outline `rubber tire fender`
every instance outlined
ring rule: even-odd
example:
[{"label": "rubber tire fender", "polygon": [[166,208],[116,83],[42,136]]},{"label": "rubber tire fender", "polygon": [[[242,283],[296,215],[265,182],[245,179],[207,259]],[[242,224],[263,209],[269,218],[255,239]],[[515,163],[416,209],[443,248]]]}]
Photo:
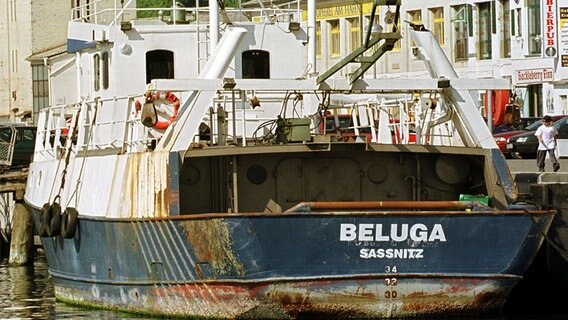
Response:
[{"label": "rubber tire fender", "polygon": [[47,227],[48,224],[51,219],[51,206],[49,203],[45,203],[42,207],[41,212],[39,219],[40,220],[39,229],[38,233],[40,237],[46,237],[48,236]]},{"label": "rubber tire fender", "polygon": [[78,211],[74,208],[69,207],[64,210],[61,219],[61,233],[62,237],[68,239],[73,238],[75,234],[78,217]]},{"label": "rubber tire fender", "polygon": [[47,234],[51,237],[56,236],[60,234],[61,220],[61,207],[58,203],[54,203],[51,207],[50,213],[50,217],[49,224],[46,225]]}]

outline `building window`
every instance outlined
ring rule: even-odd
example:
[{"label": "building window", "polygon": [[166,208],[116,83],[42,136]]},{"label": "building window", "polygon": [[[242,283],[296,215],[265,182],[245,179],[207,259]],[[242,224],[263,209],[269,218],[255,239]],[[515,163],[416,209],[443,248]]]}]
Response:
[{"label": "building window", "polygon": [[501,45],[501,58],[511,58],[511,32],[510,28],[511,24],[510,9],[510,5],[509,0],[501,0],[501,40],[502,38]]},{"label": "building window", "polygon": [[527,4],[528,14],[527,18],[528,26],[528,46],[529,54],[540,54],[542,50],[541,51],[542,44],[540,6],[540,0],[527,0]]},{"label": "building window", "polygon": [[34,115],[34,119],[37,119],[36,115],[38,114],[40,110],[49,106],[49,98],[48,75],[48,71],[47,67],[43,64],[33,64],[32,67],[32,85],[33,99],[32,106]]},{"label": "building window", "polygon": [[85,22],[90,20],[90,0],[75,0],[75,6],[73,12],[73,17],[76,19],[82,18]]},{"label": "building window", "polygon": [[[408,11],[408,19],[412,24],[419,25],[423,23],[422,20],[421,10],[416,10],[414,11]],[[412,39],[410,45],[411,47],[416,46],[416,45]]]},{"label": "building window", "polygon": [[101,72],[100,67],[100,55],[96,53],[93,57],[93,84],[95,92],[100,90],[100,76]]},{"label": "building window", "polygon": [[316,22],[316,55],[317,57],[321,57],[322,53],[322,45],[321,26],[321,22],[317,21],[319,22]]},{"label": "building window", "polygon": [[528,103],[529,115],[527,116],[533,116],[535,117],[544,114],[543,106],[542,101],[543,96],[542,89],[542,83],[537,85],[531,85],[527,86],[527,91],[526,95],[527,99],[525,101],[525,108]]},{"label": "building window", "polygon": [[18,50],[16,49],[12,49],[10,53],[11,53],[11,61],[10,59],[11,65],[11,69],[13,73],[17,73],[18,71],[18,66],[17,62],[19,61],[18,56]]},{"label": "building window", "polygon": [[[385,15],[384,20],[385,26],[387,30],[394,30],[393,26],[395,14],[389,7],[386,12]],[[398,39],[394,44],[392,51],[400,51],[401,47],[401,39]],[[400,30],[397,29],[397,30],[400,34]]]},{"label": "building window", "polygon": [[454,61],[462,61],[468,59],[468,32],[470,23],[470,19],[469,12],[471,12],[469,5],[463,5],[452,7],[453,13],[453,17],[451,21],[453,26],[454,36],[455,41],[454,46]]},{"label": "building window", "polygon": [[444,40],[444,21],[443,8],[439,7],[441,8],[436,8],[430,9],[431,16],[433,24],[432,32],[434,36],[442,47],[445,45]]},{"label": "building window", "polygon": [[491,26],[491,7],[489,2],[478,3],[479,17],[479,23],[478,36],[479,42],[478,59],[482,60],[485,59],[492,59]]},{"label": "building window", "polygon": [[511,10],[511,35],[518,37],[521,37],[522,35],[521,13],[521,8],[516,8],[518,9]]},{"label": "building window", "polygon": [[331,51],[330,53],[331,57],[337,57],[341,55],[340,46],[340,27],[339,20],[332,20],[328,21],[330,32],[330,47]]},{"label": "building window", "polygon": [[17,13],[16,6],[16,1],[14,0],[12,1],[10,1],[9,15],[11,19],[11,22],[16,22],[16,18],[17,16],[16,11]]},{"label": "building window", "polygon": [[[383,32],[383,26],[380,25],[380,21],[378,16],[376,16],[373,20],[373,24],[371,24],[371,16],[365,16],[364,20],[365,22],[365,27],[366,25],[363,38],[364,37],[363,41],[367,41],[366,40],[367,33],[370,27],[371,33],[378,32]],[[376,52],[378,51],[381,45],[381,42],[377,42],[364,53],[365,56],[371,56]]]},{"label": "building window", "polygon": [[357,16],[357,18],[350,18],[347,20],[349,25],[350,31],[349,37],[350,51],[352,52],[359,48],[361,44],[361,35],[360,20]]}]

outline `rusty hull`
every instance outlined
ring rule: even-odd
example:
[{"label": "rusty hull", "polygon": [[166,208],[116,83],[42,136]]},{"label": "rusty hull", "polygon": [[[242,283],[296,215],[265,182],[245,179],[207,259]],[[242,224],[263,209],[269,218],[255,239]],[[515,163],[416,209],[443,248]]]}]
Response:
[{"label": "rusty hull", "polygon": [[[291,279],[287,281],[276,281],[261,283],[226,283],[218,282],[186,284],[171,283],[148,286],[117,286],[105,284],[85,284],[83,289],[72,288],[56,280],[55,292],[58,299],[75,304],[123,310],[132,312],[170,316],[195,316],[232,319],[245,318],[279,319],[314,318],[328,319],[351,318],[392,318],[421,316],[478,315],[481,311],[485,314],[499,311],[505,302],[506,297],[518,279],[512,278],[446,278],[442,275],[416,278],[411,275],[398,275],[396,284],[392,285],[392,278],[373,278],[310,280]],[[100,292],[117,293],[112,295],[107,294],[103,296]]]},{"label": "rusty hull", "polygon": [[[42,237],[57,299],[75,304],[114,309],[159,316],[172,316],[218,318],[384,318],[461,315],[499,312],[513,287],[520,279],[543,240],[541,232],[549,227],[553,214],[546,211],[534,211],[532,217],[519,210],[499,212],[400,212],[390,215],[386,211],[350,213],[310,212],[288,212],[276,216],[271,214],[210,214],[161,219],[141,220],[80,218],[79,231],[72,240],[59,237]],[[376,241],[339,239],[341,226],[347,223],[365,224],[373,222],[387,225],[411,223],[427,226],[440,225],[444,233],[444,241],[431,239],[423,241],[400,240]],[[378,257],[378,251],[392,248],[407,252],[420,249],[420,257]],[[363,252],[376,252],[377,256],[363,256]],[[34,210],[34,219],[39,220],[39,210]]]}]

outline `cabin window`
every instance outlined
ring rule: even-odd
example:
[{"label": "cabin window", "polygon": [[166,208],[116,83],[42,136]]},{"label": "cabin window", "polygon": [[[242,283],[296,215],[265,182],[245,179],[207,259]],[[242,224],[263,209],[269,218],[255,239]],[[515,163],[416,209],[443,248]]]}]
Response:
[{"label": "cabin window", "polygon": [[268,52],[263,50],[250,50],[242,53],[242,67],[243,65],[242,76],[243,78],[270,79],[270,57]]},{"label": "cabin window", "polygon": [[109,85],[109,53],[107,52],[103,52],[102,55],[102,74],[101,72],[102,77],[101,82],[102,80],[102,85],[103,89],[108,89]]},{"label": "cabin window", "polygon": [[174,79],[174,73],[173,52],[166,50],[154,50],[146,53],[146,83],[150,83],[152,79]]},{"label": "cabin window", "polygon": [[100,55],[96,53],[93,57],[93,77],[94,77],[93,82],[94,90],[99,92],[100,88]]}]

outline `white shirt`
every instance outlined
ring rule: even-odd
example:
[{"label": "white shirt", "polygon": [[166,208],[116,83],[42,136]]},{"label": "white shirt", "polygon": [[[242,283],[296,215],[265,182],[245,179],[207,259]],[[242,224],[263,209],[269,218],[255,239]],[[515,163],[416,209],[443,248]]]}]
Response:
[{"label": "white shirt", "polygon": [[536,131],[534,136],[541,137],[543,141],[539,143],[538,150],[551,150],[555,148],[556,144],[555,140],[555,136],[559,134],[555,127],[551,125],[547,126],[543,124]]}]

